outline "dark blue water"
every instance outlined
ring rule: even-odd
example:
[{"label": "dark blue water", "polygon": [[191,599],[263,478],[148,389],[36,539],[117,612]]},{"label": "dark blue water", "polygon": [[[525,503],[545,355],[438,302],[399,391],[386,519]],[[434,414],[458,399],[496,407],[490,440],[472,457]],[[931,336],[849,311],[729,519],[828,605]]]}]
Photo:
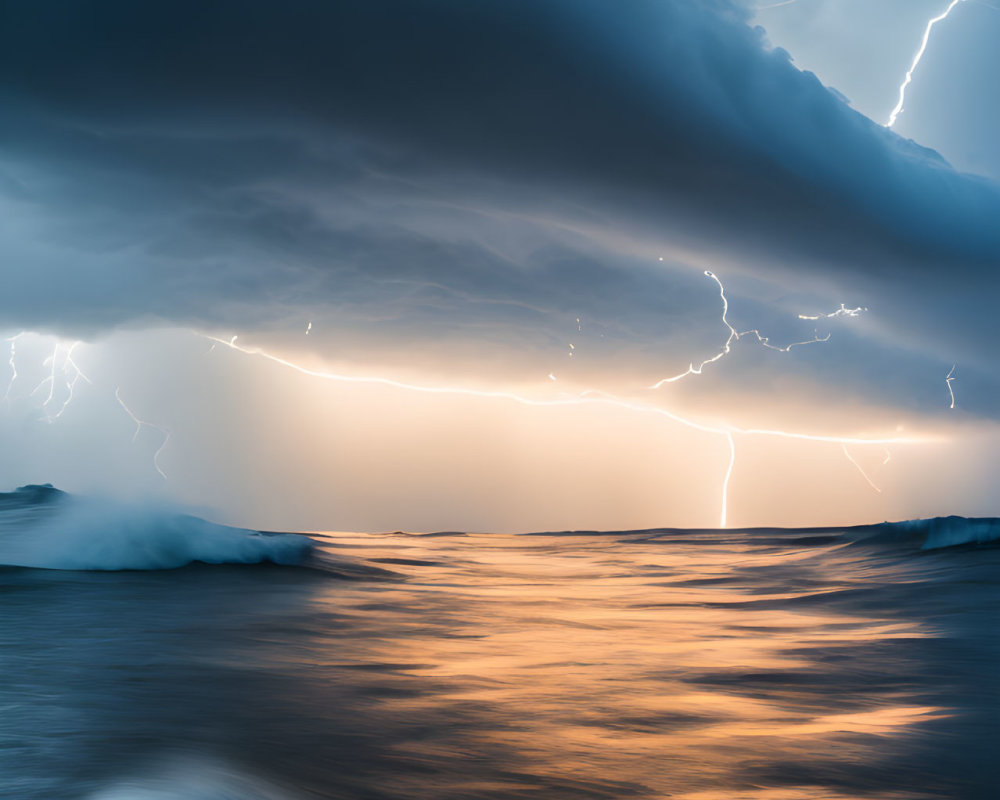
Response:
[{"label": "dark blue water", "polygon": [[[790,800],[813,798],[996,798],[998,789],[1000,553],[983,524],[967,545],[922,549],[960,539],[957,520],[937,527],[799,531],[655,531],[585,535],[326,535],[304,566],[195,564],[181,569],[107,572],[0,567],[0,797],[16,800],[128,800],[298,798],[652,798]],[[44,543],[54,530],[11,500],[0,541],[36,533]],[[157,530],[153,517],[125,532],[85,525],[85,536],[106,538],[98,553],[114,553]],[[65,518],[53,542],[72,540]]]}]

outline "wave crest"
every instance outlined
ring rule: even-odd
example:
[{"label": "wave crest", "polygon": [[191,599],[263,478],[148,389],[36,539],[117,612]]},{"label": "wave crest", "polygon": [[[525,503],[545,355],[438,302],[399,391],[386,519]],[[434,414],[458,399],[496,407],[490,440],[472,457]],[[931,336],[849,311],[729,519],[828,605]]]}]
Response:
[{"label": "wave crest", "polygon": [[936,550],[960,546],[981,545],[1000,542],[1000,518],[970,518],[958,516],[949,516],[884,523],[862,527],[863,535],[855,540],[855,544],[901,544],[909,547],[916,546],[923,550]]},{"label": "wave crest", "polygon": [[157,570],[177,568],[196,562],[211,564],[250,564],[267,563],[297,565],[307,561],[315,545],[309,537],[291,533],[274,534],[219,525],[191,515],[143,506],[74,497],[47,486],[24,486],[12,493],[0,494],[0,565],[65,570],[107,571],[130,570]]}]

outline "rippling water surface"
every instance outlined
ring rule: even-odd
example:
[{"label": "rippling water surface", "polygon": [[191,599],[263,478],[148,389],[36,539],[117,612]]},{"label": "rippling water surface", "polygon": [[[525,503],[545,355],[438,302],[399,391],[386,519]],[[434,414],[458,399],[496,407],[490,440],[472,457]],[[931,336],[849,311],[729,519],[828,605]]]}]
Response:
[{"label": "rippling water surface", "polygon": [[996,798],[1000,772],[997,764],[1000,549],[992,545],[923,550],[912,541],[867,539],[854,532],[765,530],[564,535],[323,535],[318,568],[198,565],[177,570],[100,573],[11,568],[0,569],[0,796],[17,800],[127,800],[299,798],[650,798],[788,800],[803,798]]}]

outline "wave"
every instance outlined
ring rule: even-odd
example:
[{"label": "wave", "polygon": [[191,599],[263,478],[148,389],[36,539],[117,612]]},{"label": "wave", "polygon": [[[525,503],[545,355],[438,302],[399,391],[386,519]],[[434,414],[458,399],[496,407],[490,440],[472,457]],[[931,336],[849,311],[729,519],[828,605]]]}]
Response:
[{"label": "wave", "polygon": [[1000,518],[970,518],[958,516],[949,516],[925,519],[883,523],[870,527],[876,531],[874,535],[862,541],[901,541],[918,544],[921,550],[936,550],[954,547],[989,544],[1000,541]]},{"label": "wave", "polygon": [[295,800],[291,794],[255,776],[249,775],[227,764],[210,761],[204,758],[187,757],[178,759],[158,769],[152,775],[121,780],[88,796],[86,800]]},{"label": "wave", "polygon": [[174,569],[198,562],[209,564],[261,564],[302,565],[313,555],[315,543],[307,536],[290,533],[269,533],[220,525],[191,515],[146,506],[71,496],[46,484],[21,487],[14,492],[0,494],[0,566],[65,570],[105,571]]}]

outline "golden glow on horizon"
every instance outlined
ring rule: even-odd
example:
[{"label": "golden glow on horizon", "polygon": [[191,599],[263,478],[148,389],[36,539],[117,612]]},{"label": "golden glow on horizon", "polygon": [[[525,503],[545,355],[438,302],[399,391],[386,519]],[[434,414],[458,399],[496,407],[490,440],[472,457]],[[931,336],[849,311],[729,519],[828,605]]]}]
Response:
[{"label": "golden glow on horizon", "polygon": [[[870,477],[850,453],[847,448],[846,443],[842,447],[844,453],[847,458],[857,469],[860,474],[874,491],[881,494],[882,490],[874,483]],[[888,462],[888,458],[883,462],[883,465]]]},{"label": "golden glow on horizon", "polygon": [[330,381],[386,386],[419,393],[496,399],[533,407],[548,407],[594,405],[602,405],[638,413],[655,415],[697,431],[725,437],[729,446],[730,457],[722,481],[722,494],[719,513],[720,527],[726,527],[728,522],[728,502],[729,484],[735,465],[735,435],[757,436],[846,445],[914,444],[937,441],[938,437],[925,435],[917,436],[851,437],[804,433],[777,429],[743,428],[730,424],[708,424],[680,415],[662,407],[630,401],[599,390],[586,390],[576,395],[549,399],[538,399],[508,391],[476,389],[452,385],[425,385],[406,382],[383,376],[360,376],[310,368],[257,347],[246,347],[238,343],[238,334],[227,339],[200,332],[203,338],[246,355],[260,357],[307,376]]},{"label": "golden glow on horizon", "polygon": [[[717,524],[724,528],[728,525],[732,514],[734,477],[739,477],[740,481],[735,482],[741,517],[773,507],[775,499],[767,500],[769,494],[753,476],[763,469],[767,471],[787,469],[780,464],[798,463],[805,481],[801,489],[806,489],[810,475],[817,476],[822,469],[829,475],[837,475],[828,459],[817,451],[812,455],[803,450],[787,450],[777,463],[768,453],[772,453],[772,445],[765,445],[763,449],[747,447],[751,438],[765,440],[781,440],[804,443],[812,442],[819,445],[836,444],[840,452],[836,454],[845,459],[857,470],[876,493],[883,493],[862,465],[867,459],[857,459],[848,449],[869,447],[877,444],[881,449],[888,445],[917,444],[951,441],[951,437],[945,434],[936,435],[929,433],[903,433],[901,428],[890,434],[853,435],[847,436],[834,433],[808,432],[808,425],[815,423],[799,422],[806,431],[791,429],[766,427],[754,428],[734,423],[722,417],[715,418],[663,406],[652,395],[640,396],[621,396],[597,389],[579,391],[579,387],[553,391],[554,372],[543,383],[527,388],[488,389],[448,382],[446,378],[424,383],[419,379],[397,379],[385,374],[366,375],[309,366],[289,357],[280,356],[265,350],[242,343],[238,336],[222,337],[196,332],[197,337],[211,342],[210,353],[222,345],[245,355],[257,357],[283,368],[292,370],[308,378],[347,383],[363,386],[380,386],[419,394],[486,399],[515,404],[526,408],[555,409],[574,407],[599,409],[603,408],[613,412],[627,412],[626,416],[618,416],[623,422],[630,416],[635,418],[620,431],[614,416],[591,415],[583,410],[585,416],[568,415],[564,424],[559,422],[557,434],[552,425],[563,415],[547,417],[543,414],[534,414],[517,423],[525,433],[517,434],[528,438],[507,439],[508,447],[511,441],[520,441],[518,448],[524,458],[531,459],[532,442],[548,441],[547,447],[556,455],[573,451],[576,446],[569,444],[575,436],[580,441],[592,439],[598,449],[580,449],[578,458],[589,452],[599,459],[610,458],[618,470],[643,469],[644,475],[653,476],[636,482],[634,488],[627,488],[625,479],[613,481],[607,485],[608,496],[619,498],[631,512],[625,514],[625,518],[636,522],[656,514],[656,508],[668,507],[674,520],[692,513],[698,518],[698,509],[717,507]],[[90,383],[90,377],[84,373],[75,360],[80,343],[58,340],[53,346],[51,337],[23,332],[9,338],[11,353],[9,360],[11,375],[5,396],[9,401],[15,396],[24,398],[25,393],[11,390],[12,385],[16,389],[23,377],[29,376],[33,386],[36,378],[22,367],[27,358],[35,366],[35,359],[43,356],[32,353],[32,349],[43,347],[50,349],[50,355],[42,361],[46,369],[45,374],[34,390],[37,405],[53,407],[46,419],[50,422],[57,420],[74,400],[74,389],[81,378]],[[604,526],[613,526],[610,516],[606,519],[599,506],[588,502],[585,495],[579,495],[567,477],[577,469],[571,466],[564,477],[554,478],[550,486],[544,470],[533,471],[535,481],[542,480],[550,489],[564,494],[563,507],[578,507],[578,513],[567,515],[576,520],[575,525],[586,525],[588,519],[601,519]],[[168,475],[161,458],[171,439],[172,431],[168,428],[141,418],[127,405],[120,386],[114,392],[116,402],[134,425],[131,441],[136,442],[144,426],[156,430],[163,440],[149,445],[156,450],[152,453],[152,465],[159,478],[167,479]],[[498,442],[494,443],[486,432],[493,423],[489,421],[499,412],[501,419],[513,419],[500,410],[492,411],[488,406],[478,410],[470,406],[469,412],[478,422],[463,435],[482,430],[484,436],[479,447],[505,446]],[[544,492],[515,482],[507,490],[522,491],[535,498],[532,512],[526,515],[512,515],[512,519],[527,519],[540,515],[539,519],[546,519],[549,526],[559,515],[543,509]],[[679,432],[671,433],[669,427],[656,432],[655,441],[642,431],[654,432],[643,423],[643,418],[658,419],[674,423],[694,433],[695,437],[680,437]],[[518,475],[524,471],[524,466],[514,466],[517,460],[509,460],[502,449],[495,452],[502,460],[491,460],[492,467],[482,467],[488,472],[492,471],[494,481],[506,474],[503,470],[514,469]],[[445,455],[439,466],[456,463],[449,451],[442,449],[432,440],[427,440],[422,444],[408,445],[417,448],[413,453],[428,452],[419,448],[430,446],[432,453]],[[484,472],[483,482],[476,479],[468,487],[479,499],[483,508],[493,507],[483,493],[487,484]],[[600,469],[577,472],[579,487],[592,480],[599,480]],[[747,448],[740,451],[740,465],[746,459],[759,464],[751,472],[741,470],[737,476],[737,445]],[[654,486],[658,474],[668,475],[669,486],[661,495]],[[444,415],[442,422],[451,414],[465,415],[462,405],[452,406],[449,413],[442,410],[449,406],[435,403],[434,408],[440,407]],[[489,514],[472,514],[478,522],[476,529],[482,529],[486,526],[492,527]],[[724,448],[698,440],[701,433],[726,441]],[[692,491],[695,474],[701,474],[701,485],[709,490]],[[662,461],[655,454],[658,448],[669,448],[670,458]],[[629,452],[641,453],[645,461],[629,461],[625,454]],[[366,447],[367,439],[352,437],[354,441],[350,448]],[[551,470],[563,471],[557,460],[552,460],[549,474],[556,475]],[[103,376],[100,382],[114,386],[118,381]],[[529,529],[530,522],[508,522],[524,529]],[[295,400],[290,396],[285,396],[282,407]],[[848,483],[833,492],[843,491],[848,496]],[[440,472],[438,479],[448,481],[447,472]],[[884,465],[892,456],[886,448]],[[650,447],[638,444],[645,436]],[[358,484],[353,491],[368,491]],[[400,503],[408,496],[403,492],[399,494]],[[825,489],[820,497],[828,497],[830,489]],[[615,441],[625,430],[629,432],[619,441]],[[409,436],[403,428],[396,435]],[[717,479],[719,490],[710,489]],[[432,406],[427,406],[422,414],[427,415]],[[224,461],[220,461],[217,467],[224,470]],[[46,388],[53,397],[44,397]],[[341,437],[346,431],[338,430],[337,436]],[[850,424],[848,417],[839,424]],[[704,523],[686,521],[687,525]],[[782,420],[795,418],[782,415]],[[22,375],[18,375],[18,366],[22,368]],[[689,485],[687,489],[679,489],[684,484]],[[22,338],[26,335],[32,336],[30,340]],[[392,406],[386,404],[384,413]],[[405,474],[401,474],[402,480],[407,481]],[[253,475],[247,475],[245,479],[253,479]],[[418,510],[417,519],[424,512]],[[463,507],[476,508],[466,503]],[[437,419],[434,415],[423,418]],[[154,413],[163,415],[162,409]],[[420,418],[414,417],[410,425]],[[366,527],[365,522],[355,523]],[[255,424],[265,424],[263,419]],[[744,485],[744,475],[749,479]],[[738,444],[737,437],[744,437]],[[608,444],[601,444],[602,437]],[[459,422],[459,431],[464,423]],[[572,432],[575,425],[578,433]],[[731,400],[738,402],[734,395]],[[407,502],[413,503],[412,496]],[[739,524],[747,524],[741,519]],[[768,512],[765,517],[773,516]],[[652,498],[658,498],[654,504]]]}]

